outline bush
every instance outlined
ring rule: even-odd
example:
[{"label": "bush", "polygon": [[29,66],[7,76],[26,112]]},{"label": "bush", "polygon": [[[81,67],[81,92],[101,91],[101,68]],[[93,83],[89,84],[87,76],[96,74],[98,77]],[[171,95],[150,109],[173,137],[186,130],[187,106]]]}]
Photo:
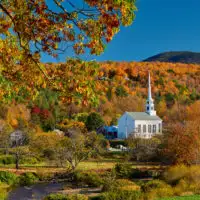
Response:
[{"label": "bush", "polygon": [[174,192],[172,187],[170,186],[166,186],[168,187],[161,188],[157,188],[153,189],[149,192],[144,195],[145,197],[145,199],[150,200],[158,199],[161,198],[166,197],[170,197],[174,196]]},{"label": "bush", "polygon": [[140,200],[142,196],[141,192],[137,191],[130,191],[116,190],[118,191],[109,192],[102,194],[99,198],[99,200]]},{"label": "bush", "polygon": [[0,199],[2,200],[6,200],[8,195],[8,190],[9,186],[7,184],[3,183],[0,182]]},{"label": "bush", "polygon": [[191,193],[196,193],[196,194],[200,193],[200,167],[198,166],[192,166],[178,165],[176,166],[170,167],[164,174],[164,178],[169,184],[174,185],[174,191],[175,195],[183,195],[188,192]]},{"label": "bush", "polygon": [[191,183],[199,183],[200,185],[200,167],[198,166],[190,166],[190,167],[183,165],[176,165],[178,166],[173,166],[169,168],[169,169],[164,172],[164,177],[165,181],[173,185],[174,185],[178,184],[181,179],[186,179]]},{"label": "bush", "polygon": [[38,162],[39,161],[35,158],[28,157],[24,157],[24,158],[20,160],[20,164],[37,164]]},{"label": "bush", "polygon": [[85,185],[85,184],[91,187],[98,187],[102,185],[103,184],[103,180],[101,178],[98,174],[94,172],[90,172],[86,173],[76,172],[74,178],[77,183],[80,183]]},{"label": "bush", "polygon": [[152,190],[152,189],[163,188],[170,186],[169,185],[163,181],[159,180],[153,180],[151,181],[150,181],[142,185],[141,188],[143,192],[148,192]]},{"label": "bush", "polygon": [[11,164],[15,164],[15,158],[11,155],[4,155],[0,156],[0,163],[6,165]]},{"label": "bush", "polygon": [[40,181],[49,181],[53,179],[54,177],[54,173],[52,172],[48,172],[41,168],[38,168],[36,173],[38,178],[39,178]]},{"label": "bush", "polygon": [[159,180],[154,180],[150,181],[142,185],[141,188],[144,193],[144,196],[146,200],[153,200],[159,198],[166,197],[170,197],[174,195],[174,191],[172,187],[163,181]]},{"label": "bush", "polygon": [[19,181],[20,185],[24,186],[28,186],[32,185],[40,179],[35,175],[37,174],[30,172],[25,172],[27,173],[23,173],[19,178]]},{"label": "bush", "polygon": [[13,185],[17,183],[18,177],[16,174],[10,172],[4,171],[0,171],[0,182],[7,183],[9,185]]},{"label": "bush", "polygon": [[88,197],[84,195],[77,194],[73,195],[56,194],[51,194],[49,195],[43,199],[46,200],[88,200]]},{"label": "bush", "polygon": [[156,177],[160,175],[160,174],[155,171],[144,170],[138,169],[133,169],[131,165],[128,163],[119,163],[115,165],[115,170],[117,177],[122,178],[143,178]]},{"label": "bush", "polygon": [[136,190],[140,190],[140,186],[139,186],[135,183],[127,179],[119,179],[116,181],[119,189],[121,190],[132,191]]},{"label": "bush", "polygon": [[117,189],[118,185],[117,181],[116,180],[116,175],[114,171],[110,172],[112,173],[109,172],[106,174],[105,175],[103,186],[102,191],[107,191],[105,192],[110,191],[115,191]]},{"label": "bush", "polygon": [[133,172],[131,165],[127,163],[117,163],[115,166],[116,175],[119,177],[124,178],[129,178],[132,174],[132,170]]},{"label": "bush", "polygon": [[168,170],[164,172],[164,178],[167,183],[174,185],[178,183],[179,181],[180,180],[185,177],[188,172],[188,167],[184,165],[176,165],[178,166],[173,166],[168,169]]},{"label": "bush", "polygon": [[181,179],[178,184],[174,187],[174,191],[175,195],[182,196],[185,194],[189,193],[193,193],[198,194],[200,193],[200,187],[199,183],[192,183],[187,179]]}]

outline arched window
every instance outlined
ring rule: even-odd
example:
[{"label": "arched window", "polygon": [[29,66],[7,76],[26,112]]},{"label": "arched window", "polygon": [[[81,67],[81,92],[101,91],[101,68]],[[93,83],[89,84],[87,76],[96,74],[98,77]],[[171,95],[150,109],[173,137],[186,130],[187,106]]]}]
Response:
[{"label": "arched window", "polygon": [[146,125],[143,125],[143,133],[146,133]]},{"label": "arched window", "polygon": [[151,125],[148,125],[148,132],[151,133],[152,132],[151,129]]},{"label": "arched window", "polygon": [[139,123],[138,128],[138,133],[141,133],[141,125]]},{"label": "arched window", "polygon": [[153,133],[156,133],[157,129],[156,131],[156,125],[153,125]]}]

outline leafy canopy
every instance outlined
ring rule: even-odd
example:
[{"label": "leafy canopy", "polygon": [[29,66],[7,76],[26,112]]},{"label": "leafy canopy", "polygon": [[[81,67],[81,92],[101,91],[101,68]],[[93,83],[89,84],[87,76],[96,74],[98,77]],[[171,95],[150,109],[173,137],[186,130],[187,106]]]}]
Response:
[{"label": "leafy canopy", "polygon": [[[48,65],[41,64],[39,61],[42,53],[50,55],[54,57],[58,57],[59,53],[64,53],[66,49],[70,48],[74,55],[79,55],[89,52],[98,55],[104,51],[106,44],[110,42],[114,35],[118,32],[121,25],[126,26],[130,25],[134,19],[136,9],[135,4],[135,0],[100,0],[102,1],[90,0],[75,1],[69,0],[51,0],[47,1],[43,0],[0,0],[0,77],[4,85],[7,89],[7,98],[13,98],[13,91],[19,96],[23,96],[29,98],[28,92],[33,96],[34,91],[41,87],[47,87],[43,77],[53,80],[53,88],[58,88],[63,90],[66,95],[72,89],[77,89],[77,87],[71,87],[71,83],[64,89],[59,85],[68,74],[65,74],[66,71],[70,71],[70,67],[62,67],[62,72],[53,68],[49,70]],[[82,70],[87,76],[90,71],[82,69],[78,66],[78,70]],[[71,96],[66,96],[67,101],[71,101]],[[86,101],[87,95],[80,95]],[[0,91],[0,97],[6,94]],[[88,87],[86,80],[83,87]],[[76,79],[85,79],[78,76]],[[83,72],[82,76],[87,78]],[[89,93],[86,89],[85,93]],[[77,95],[81,93],[79,91]]]}]

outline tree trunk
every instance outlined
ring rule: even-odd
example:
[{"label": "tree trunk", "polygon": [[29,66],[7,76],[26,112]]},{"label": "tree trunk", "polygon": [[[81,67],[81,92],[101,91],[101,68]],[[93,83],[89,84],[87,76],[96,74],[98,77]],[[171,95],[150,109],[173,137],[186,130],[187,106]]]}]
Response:
[{"label": "tree trunk", "polygon": [[15,167],[18,171],[19,167],[19,157],[17,153],[15,156]]}]

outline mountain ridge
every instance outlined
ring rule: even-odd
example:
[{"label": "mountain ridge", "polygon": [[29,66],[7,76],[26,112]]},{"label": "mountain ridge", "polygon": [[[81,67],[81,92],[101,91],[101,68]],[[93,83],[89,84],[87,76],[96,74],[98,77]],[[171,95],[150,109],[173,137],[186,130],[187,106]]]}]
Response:
[{"label": "mountain ridge", "polygon": [[145,62],[154,62],[156,61],[163,62],[182,63],[191,64],[200,64],[200,54],[199,52],[183,51],[168,51],[170,52],[165,52],[158,54],[155,55],[148,58],[142,61]]}]

